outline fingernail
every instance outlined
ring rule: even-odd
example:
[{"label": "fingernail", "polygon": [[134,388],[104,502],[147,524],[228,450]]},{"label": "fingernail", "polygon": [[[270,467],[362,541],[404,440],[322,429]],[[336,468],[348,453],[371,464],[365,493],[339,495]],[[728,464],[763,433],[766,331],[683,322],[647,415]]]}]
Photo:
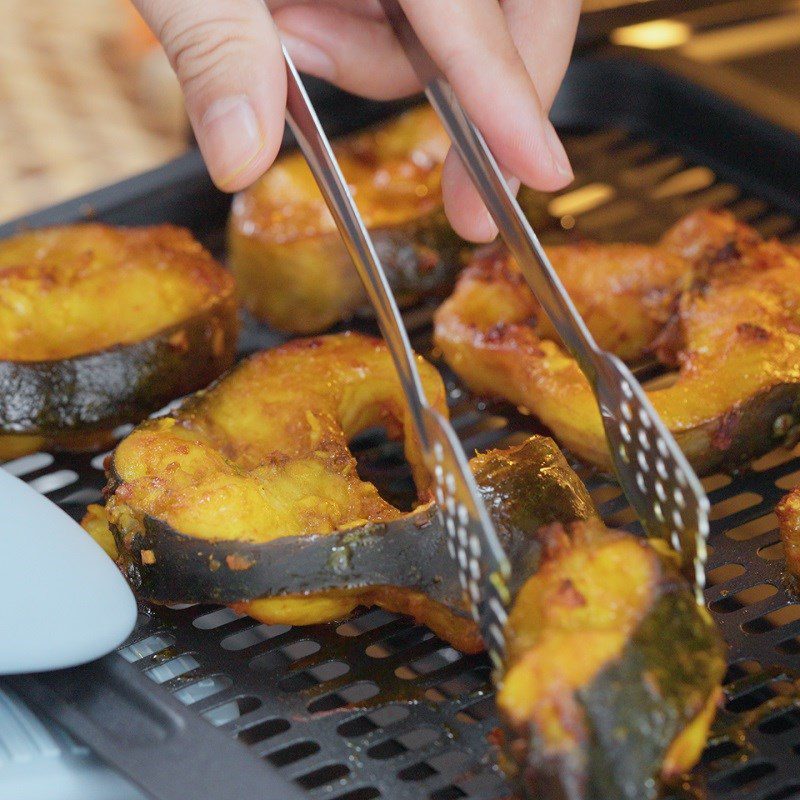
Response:
[{"label": "fingernail", "polygon": [[513,195],[517,195],[521,186],[521,181],[517,178],[513,176],[509,176],[506,180],[509,189]]},{"label": "fingernail", "polygon": [[572,180],[574,176],[568,157],[555,129],[549,119],[545,125],[544,135],[551,157],[553,165],[557,173],[563,177]]},{"label": "fingernail", "polygon": [[223,187],[249,166],[263,148],[264,141],[257,118],[248,97],[242,94],[225,97],[215,100],[206,111],[201,120],[200,144],[205,158],[213,173],[219,177],[218,183]]},{"label": "fingernail", "polygon": [[287,33],[281,31],[281,40],[298,69],[316,76],[330,81],[335,78],[336,66],[331,57],[323,50],[306,39],[298,38]]},{"label": "fingernail", "polygon": [[481,242],[490,242],[495,239],[498,234],[498,229],[496,224],[490,213],[484,207],[476,232],[476,239]]}]

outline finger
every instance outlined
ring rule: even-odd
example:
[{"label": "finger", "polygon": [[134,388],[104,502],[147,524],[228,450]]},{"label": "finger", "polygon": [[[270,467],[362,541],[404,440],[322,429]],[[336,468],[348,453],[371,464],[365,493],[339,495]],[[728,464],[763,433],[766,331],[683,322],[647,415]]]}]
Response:
[{"label": "finger", "polygon": [[343,0],[336,3],[290,3],[282,6],[273,13],[283,42],[299,69],[329,81],[348,91],[375,99],[388,99],[413,93],[420,90],[419,84],[397,41],[382,16],[375,18],[357,13],[340,4]]},{"label": "finger", "polygon": [[[545,115],[523,61],[517,53],[495,0],[472,0],[457,4],[460,11],[467,10],[468,31],[461,36],[469,43],[467,73],[452,69],[448,73],[468,111],[482,129],[499,160],[530,184],[542,189],[557,189],[571,180],[571,171],[557,136]],[[417,90],[417,84],[398,44],[385,28],[352,12],[352,0],[329,0],[325,3],[288,3],[276,12],[275,18],[288,48],[302,69],[358,93],[380,98],[402,95]],[[452,223],[461,236],[481,241],[493,238],[496,230],[462,166],[451,156],[446,162],[443,180],[445,205]],[[505,49],[506,72],[512,70],[518,87],[514,90],[502,71],[486,65],[484,50],[502,54],[502,48],[494,44],[498,36]],[[451,0],[443,0],[433,5],[436,9],[434,38],[442,38],[441,19],[448,19],[448,36],[453,18],[447,15]],[[520,168],[519,159],[510,158],[499,136],[533,165],[533,169]],[[493,27],[485,21],[487,16],[501,29],[493,37],[485,38],[482,32]],[[526,104],[513,101],[520,93],[528,99],[529,114],[519,111]],[[477,86],[483,92],[477,103],[468,103]],[[440,65],[448,72],[448,59],[439,52]],[[560,160],[553,176],[553,152]],[[534,118],[524,131],[521,120]],[[437,48],[425,42],[436,58]],[[473,73],[477,64],[479,79],[473,79]],[[568,53],[571,45],[569,40],[562,49]],[[497,85],[505,87],[503,92],[496,92]],[[491,69],[497,74],[492,80]]]},{"label": "finger", "polygon": [[286,91],[286,73],[277,33],[262,0],[173,0],[134,0],[138,9],[163,46],[183,88],[188,114],[212,178],[221,189],[232,191],[245,187],[262,174],[274,159],[282,139]]},{"label": "finger", "polygon": [[505,0],[503,8],[511,35],[528,72],[534,82],[544,108],[549,110],[557,93],[570,59],[581,8],[581,0]]},{"label": "finger", "polygon": [[[369,21],[339,8],[323,4],[288,3],[273,13],[283,41],[300,69],[331,81],[352,92],[377,98],[391,97],[418,90],[419,86],[399,44],[387,26]],[[480,241],[489,241],[496,236],[497,230],[457,158],[451,153],[446,160],[443,173],[444,199],[457,232],[464,237]]]},{"label": "finger", "polygon": [[445,74],[466,111],[484,135],[497,160],[525,183],[541,190],[554,190],[562,187],[573,178],[568,159],[555,131],[549,122],[533,82],[513,41],[500,5],[496,0],[438,0],[435,4],[425,0],[401,0],[409,19],[426,48]]},{"label": "finger", "polygon": [[[420,0],[402,0],[409,18],[427,49],[449,80],[466,111],[481,130],[495,156],[509,174],[536,188],[549,191],[563,187],[573,178],[568,158],[546,113],[530,75],[515,46],[499,4],[491,0],[475,0],[469,3],[445,0],[433,5]],[[459,234],[468,239],[483,241],[495,237],[496,228],[460,161],[449,154],[443,176],[443,193],[446,212],[453,226]],[[447,19],[447,36],[442,35],[441,19]]]},{"label": "finger", "polygon": [[[444,163],[442,181],[443,200],[447,214],[453,228],[462,238],[477,242],[489,242],[496,238],[498,231],[496,224],[485,206],[454,149],[450,149]],[[505,168],[502,171],[512,193],[516,195],[520,187],[520,181]]]}]

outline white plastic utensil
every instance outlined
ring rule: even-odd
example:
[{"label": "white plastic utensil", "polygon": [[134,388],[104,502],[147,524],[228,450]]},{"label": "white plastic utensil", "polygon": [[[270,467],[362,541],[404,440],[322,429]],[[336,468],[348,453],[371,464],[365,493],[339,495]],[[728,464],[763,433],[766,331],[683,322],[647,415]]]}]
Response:
[{"label": "white plastic utensil", "polygon": [[0,675],[56,669],[84,663],[105,655],[123,642],[132,631],[136,620],[136,603],[131,590],[109,557],[65,512],[25,483],[0,467]]}]

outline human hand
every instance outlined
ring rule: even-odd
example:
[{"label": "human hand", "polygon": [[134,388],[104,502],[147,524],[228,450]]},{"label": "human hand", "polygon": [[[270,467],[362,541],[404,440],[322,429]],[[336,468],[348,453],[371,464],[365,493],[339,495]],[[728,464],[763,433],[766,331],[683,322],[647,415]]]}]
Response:
[{"label": "human hand", "polygon": [[[162,44],[182,84],[188,114],[213,180],[223,190],[236,191],[255,181],[274,160],[282,139],[285,111],[286,79],[281,48],[282,40],[299,69],[369,98],[388,99],[420,91],[412,70],[386,22],[378,0],[268,0],[150,0],[132,0]],[[444,72],[466,110],[481,131],[515,189],[521,182],[543,191],[561,188],[573,178],[568,159],[547,115],[570,57],[581,1],[572,0],[401,0],[402,6],[426,48]],[[443,169],[444,206],[453,226],[463,237],[484,242],[496,236],[496,229],[456,155],[451,150]]]}]

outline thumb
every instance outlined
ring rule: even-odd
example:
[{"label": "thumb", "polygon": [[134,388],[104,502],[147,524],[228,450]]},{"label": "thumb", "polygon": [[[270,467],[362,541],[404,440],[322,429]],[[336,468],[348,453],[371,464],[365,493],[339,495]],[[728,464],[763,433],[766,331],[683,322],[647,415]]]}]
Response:
[{"label": "thumb", "polygon": [[133,0],[136,6],[164,48],[183,89],[187,111],[199,145],[213,180],[222,190],[233,191],[243,188],[260,176],[273,161],[282,140],[284,120],[286,88],[285,68],[278,34],[262,0]]}]

